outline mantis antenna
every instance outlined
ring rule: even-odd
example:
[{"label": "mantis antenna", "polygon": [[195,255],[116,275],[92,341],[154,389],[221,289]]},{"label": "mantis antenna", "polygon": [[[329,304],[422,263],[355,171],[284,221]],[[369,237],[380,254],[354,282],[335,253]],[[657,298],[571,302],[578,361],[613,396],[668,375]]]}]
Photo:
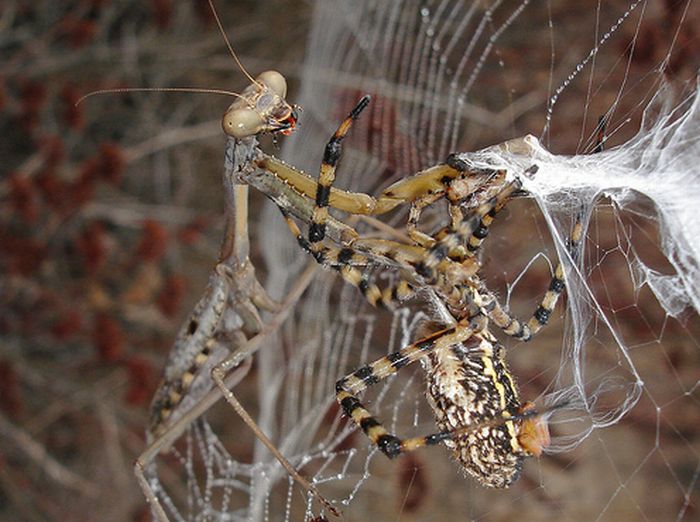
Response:
[{"label": "mantis antenna", "polygon": [[103,89],[92,91],[79,98],[75,104],[76,107],[86,99],[97,95],[108,94],[120,94],[134,92],[169,92],[192,93],[217,94],[231,96],[239,98],[249,102],[247,98],[235,92],[225,90],[204,88],[166,87],[162,88],[158,87],[139,87],[137,88],[125,88]]},{"label": "mantis antenna", "polygon": [[245,68],[235,52],[229,40],[221,22],[216,9],[214,5],[213,0],[208,0],[208,2],[217,25],[222,36],[231,55],[240,69],[251,82],[252,83],[257,85],[262,88],[263,86],[251,76]]},{"label": "mantis antenna", "polygon": [[[111,94],[122,94],[132,92],[171,92],[190,93],[213,94],[232,96],[242,99],[247,102],[250,107],[254,109],[249,99],[238,93],[231,91],[218,89],[198,88],[180,88],[176,87],[164,88],[154,88],[125,88],[103,89],[92,91],[78,99],[74,106],[77,106],[86,99],[96,95]],[[208,0],[210,8],[218,28],[231,55],[239,68],[252,84],[256,85],[262,89],[266,88],[248,72],[236,54],[229,40],[221,22],[214,4],[212,0]]]}]

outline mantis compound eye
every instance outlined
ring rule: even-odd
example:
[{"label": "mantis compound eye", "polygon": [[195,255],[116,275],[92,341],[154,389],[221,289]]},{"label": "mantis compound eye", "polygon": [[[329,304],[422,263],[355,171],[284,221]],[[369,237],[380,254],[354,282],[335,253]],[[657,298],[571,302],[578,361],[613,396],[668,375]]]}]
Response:
[{"label": "mantis compound eye", "polygon": [[265,129],[265,124],[258,112],[248,108],[230,108],[225,114],[222,121],[222,126],[225,133],[230,136],[239,139],[249,137],[257,134]]},{"label": "mantis compound eye", "polygon": [[283,75],[278,72],[273,70],[262,72],[256,79],[256,81],[266,86],[281,98],[286,98],[287,90],[287,84]]}]

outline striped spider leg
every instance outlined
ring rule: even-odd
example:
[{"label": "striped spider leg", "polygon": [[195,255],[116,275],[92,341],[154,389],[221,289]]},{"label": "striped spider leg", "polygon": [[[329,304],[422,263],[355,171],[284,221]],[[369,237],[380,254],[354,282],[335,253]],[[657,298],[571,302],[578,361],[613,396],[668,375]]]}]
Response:
[{"label": "striped spider leg", "polygon": [[[369,98],[365,97],[342,123],[327,144],[318,183],[305,174],[273,157],[262,154],[256,162],[261,170],[282,180],[304,196],[315,198],[315,208],[312,216],[306,215],[300,218],[309,225],[308,237],[304,238],[287,214],[286,221],[302,247],[312,253],[317,261],[338,271],[344,279],[360,289],[372,304],[391,308],[395,302],[411,297],[414,293],[413,288],[426,284],[438,288],[440,294],[458,310],[464,300],[471,300],[474,287],[480,288],[489,301],[486,311],[490,318],[509,335],[527,341],[545,322],[563,288],[563,267],[558,264],[549,290],[533,318],[525,322],[512,318],[491,294],[487,294],[476,276],[481,264],[475,256],[488,233],[489,227],[498,213],[514,194],[521,192],[520,178],[507,181],[505,172],[472,168],[456,155],[451,155],[445,162],[398,181],[383,191],[377,199],[365,194],[338,190],[333,187],[336,166],[340,157],[342,142],[353,121],[368,104]],[[411,204],[407,229],[414,243],[408,244],[381,239],[368,239],[346,233],[344,242],[331,237],[341,248],[324,245],[323,240],[333,219],[328,212],[329,207],[357,215],[375,215],[387,212],[401,204]],[[432,236],[417,230],[417,221],[423,209],[441,198],[448,199],[452,223]],[[357,267],[367,267],[371,261],[409,271],[407,277],[399,281],[397,289],[389,288],[382,291],[368,281],[368,273],[359,271]],[[522,154],[527,152],[526,139],[522,138],[499,145]],[[524,174],[529,175],[537,170],[534,166]],[[338,230],[336,219],[330,230]],[[246,181],[253,184],[253,178]]]}]

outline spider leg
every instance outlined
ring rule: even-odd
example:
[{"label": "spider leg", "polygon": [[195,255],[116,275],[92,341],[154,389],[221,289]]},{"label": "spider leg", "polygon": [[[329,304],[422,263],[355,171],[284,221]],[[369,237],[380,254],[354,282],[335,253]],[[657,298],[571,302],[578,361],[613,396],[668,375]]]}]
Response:
[{"label": "spider leg", "polygon": [[310,253],[318,263],[338,271],[342,278],[353,286],[357,287],[371,305],[391,309],[398,303],[410,298],[414,295],[414,290],[408,281],[401,279],[395,284],[382,290],[369,280],[369,273],[358,270],[357,266],[366,267],[370,265],[371,261],[366,255],[349,247],[340,248],[328,246],[321,242],[316,244],[315,249],[311,248],[310,242],[304,237],[295,221],[288,215],[284,209],[280,208],[288,227],[297,240],[302,249]]},{"label": "spider leg", "polygon": [[476,208],[459,224],[457,228],[447,233],[432,246],[428,250],[425,259],[414,267],[419,274],[424,277],[428,284],[435,284],[438,279],[438,264],[447,258],[449,253],[467,242],[472,235],[482,235],[481,240],[486,236],[488,226],[479,229],[488,215],[487,222],[490,224],[496,212],[505,205],[511,196],[522,187],[521,181],[517,178],[505,185],[498,192]]},{"label": "spider leg", "polygon": [[[440,181],[445,185],[438,189],[431,189],[425,194],[412,201],[407,224],[407,231],[409,236],[417,244],[426,248],[430,247],[451,232],[458,229],[460,224],[465,218],[465,213],[484,202],[503,185],[505,178],[505,171],[471,172],[467,170],[467,165],[456,158],[455,154],[447,158],[447,164],[452,168],[459,171],[460,176],[455,178],[446,176]],[[467,256],[471,257],[475,255],[488,233],[488,229],[497,213],[508,200],[504,200],[500,207],[493,209],[483,216],[477,227],[471,234],[465,245],[461,245],[455,250],[448,253],[448,257],[454,261],[463,262]],[[417,230],[418,222],[424,209],[444,197],[448,200],[448,211],[451,217],[451,225],[444,228],[432,236]]]},{"label": "spider leg", "polygon": [[435,239],[431,236],[419,230],[418,225],[420,218],[424,209],[435,202],[444,197],[444,192],[429,193],[413,201],[410,208],[406,227],[409,237],[418,245],[426,248],[431,246],[435,243]]},{"label": "spider leg", "polygon": [[352,111],[341,123],[325,147],[315,195],[315,204],[308,233],[309,246],[313,252],[321,246],[326,233],[326,221],[328,217],[328,210],[331,188],[335,180],[335,172],[342,153],[342,142],[351,128],[353,122],[367,106],[370,101],[370,96],[364,96]]},{"label": "spider leg", "polygon": [[[318,180],[314,207],[309,226],[308,239],[303,238],[296,224],[283,209],[282,213],[289,228],[304,250],[310,251],[319,264],[330,266],[339,271],[342,277],[352,285],[357,287],[372,305],[393,308],[395,301],[410,297],[413,292],[409,284],[402,280],[395,286],[382,292],[377,285],[370,282],[368,272],[360,272],[355,266],[366,266],[370,264],[368,257],[353,248],[342,248],[328,247],[324,243],[328,218],[328,208],[332,185],[335,180],[336,168],[342,154],[342,142],[349,131],[353,122],[370,102],[370,98],[365,96],[343,121],[326,145]],[[386,244],[401,245],[394,242],[386,242]]]},{"label": "spider leg", "polygon": [[[530,319],[524,322],[510,315],[502,306],[494,295],[485,288],[478,290],[485,302],[482,307],[492,321],[506,334],[524,342],[528,341],[546,325],[559,297],[565,289],[565,278],[563,265],[560,261],[556,267],[547,291]],[[582,235],[582,225],[580,219],[576,219],[567,247],[569,254],[574,261],[577,259]]]},{"label": "spider leg", "polygon": [[[490,226],[493,222],[497,213],[505,206],[506,200],[503,203],[487,212],[479,221],[476,228],[471,234],[465,245],[460,245],[456,248],[450,251],[447,256],[450,260],[464,264],[468,258],[475,258],[483,242],[488,235]],[[432,244],[443,239],[455,230],[460,222],[466,218],[463,210],[460,206],[454,205],[449,205],[448,210],[452,218],[452,225],[442,229],[435,234]]]},{"label": "spider leg", "polygon": [[[408,365],[417,361],[434,351],[446,348],[464,341],[481,328],[478,322],[484,317],[478,317],[469,322],[464,321],[430,335],[398,351],[388,355],[358,369],[340,380],[336,384],[336,398],[345,413],[369,438],[387,457],[393,458],[404,452],[413,449],[405,444],[413,439],[403,440],[388,431],[360,402],[357,395],[368,387],[385,379]],[[431,444],[432,440],[425,443]]]},{"label": "spider leg", "polygon": [[[315,202],[308,233],[308,243],[301,246],[311,251],[320,263],[328,262],[331,253],[338,252],[338,259],[352,260],[356,254],[346,248],[340,251],[330,250],[323,243],[329,218],[328,209],[337,166],[342,153],[342,142],[351,128],[353,122],[368,105],[371,99],[366,95],[342,122],[325,147],[323,159],[316,188]],[[413,205],[418,209],[413,213],[419,217],[421,208],[435,201],[431,194],[435,193],[437,198],[442,197],[450,180],[459,175],[459,171],[448,165],[444,164],[426,170],[412,177],[409,181],[393,185],[382,194],[395,199],[395,193],[400,189],[408,192],[402,193],[400,198],[417,197],[419,202]],[[406,260],[410,247],[386,241],[383,246],[395,245],[394,250],[403,256],[408,265],[412,266],[420,276],[427,276],[420,271],[423,266],[435,268],[431,263],[434,258],[436,266],[445,256],[440,254],[445,248],[443,244],[452,236],[448,235],[445,239],[432,246],[426,254],[421,252],[420,259]],[[378,288],[364,284],[364,280],[350,267],[342,268],[345,278],[365,292],[363,288],[372,289],[372,295],[367,299],[373,304],[380,302]],[[504,205],[511,193],[521,187],[517,179],[491,198],[495,207]],[[432,270],[428,278],[433,284],[437,279],[437,270]],[[492,207],[487,207],[483,213],[478,216],[479,224]],[[469,269],[470,273],[478,271],[478,263],[472,263]],[[355,259],[355,264],[364,264],[364,259]],[[290,220],[286,218],[289,226],[297,237]],[[440,189],[430,188],[437,183]],[[459,228],[452,235],[462,233]],[[475,227],[467,235],[471,235]],[[413,226],[413,233],[417,232]]]},{"label": "spider leg", "polygon": [[452,440],[486,428],[498,426],[511,422],[519,422],[521,426],[519,431],[518,440],[528,453],[539,457],[544,449],[549,445],[550,441],[548,427],[542,420],[541,416],[561,407],[560,405],[542,410],[535,409],[534,404],[529,402],[521,406],[517,414],[512,415],[504,411],[501,415],[480,422],[455,429],[438,432],[423,436],[404,439],[402,445],[404,452],[409,452],[427,446],[434,445],[447,440]]},{"label": "spider leg", "polygon": [[[449,210],[452,217],[452,230],[457,230],[467,214],[464,213],[481,203],[485,199],[497,194],[505,181],[505,171],[498,171],[489,175],[488,181],[484,182],[475,190],[465,193],[461,186],[461,180],[452,184],[447,194],[450,203]],[[469,256],[475,256],[488,234],[489,228],[493,222],[497,213],[501,211],[510,198],[506,198],[488,212],[482,216],[477,226],[472,232],[464,245]]]}]

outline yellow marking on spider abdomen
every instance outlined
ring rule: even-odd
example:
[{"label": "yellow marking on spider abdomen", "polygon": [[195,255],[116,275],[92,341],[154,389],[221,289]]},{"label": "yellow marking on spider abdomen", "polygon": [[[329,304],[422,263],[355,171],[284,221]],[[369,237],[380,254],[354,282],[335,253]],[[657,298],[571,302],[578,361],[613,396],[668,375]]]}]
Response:
[{"label": "yellow marking on spider abdomen", "polygon": [[[519,441],[515,424],[513,421],[505,421],[504,424],[508,431],[511,447],[514,453],[520,452],[522,449],[521,445]],[[502,415],[505,417],[509,417],[510,415],[508,412],[504,411]]]},{"label": "yellow marking on spider abdomen", "polygon": [[[506,392],[507,394],[506,386],[498,380],[498,376],[490,356],[485,355],[481,358],[484,365],[484,374],[490,378],[499,395],[500,402],[499,407],[502,417],[507,418],[511,416],[506,409],[507,401]],[[516,428],[513,421],[505,421],[504,424],[508,432],[511,447],[514,452],[520,451],[521,447],[518,440]],[[505,373],[510,384],[510,391],[515,391],[514,383],[509,373],[506,370]]]},{"label": "yellow marking on spider abdomen", "polygon": [[[505,424],[507,428],[510,438],[511,447],[514,452],[517,452],[521,450],[521,446],[519,441],[515,424],[513,421],[506,421]],[[509,393],[512,395],[512,401],[519,401],[517,389],[515,381],[509,370],[505,369],[504,374],[508,382]],[[502,413],[502,417],[510,417],[511,415],[508,411],[504,410]]]},{"label": "yellow marking on spider abdomen", "polygon": [[499,396],[499,405],[501,411],[505,411],[506,405],[506,393],[505,386],[498,380],[498,376],[495,369],[491,355],[489,354],[481,357],[484,368],[484,374],[490,378]]}]

